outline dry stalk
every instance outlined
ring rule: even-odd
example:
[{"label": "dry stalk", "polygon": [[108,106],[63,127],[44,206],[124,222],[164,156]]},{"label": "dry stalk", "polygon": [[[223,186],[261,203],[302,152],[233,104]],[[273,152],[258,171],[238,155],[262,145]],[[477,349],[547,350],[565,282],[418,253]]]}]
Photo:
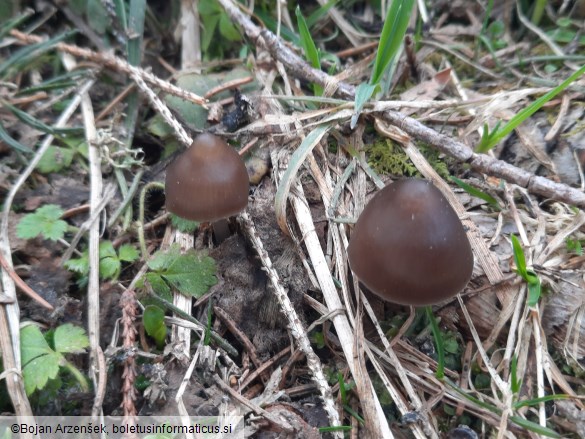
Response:
[{"label": "dry stalk", "polygon": [[[97,352],[100,341],[100,305],[99,301],[100,293],[99,266],[100,257],[99,252],[100,233],[98,220],[90,226],[88,239],[89,265],[87,295],[88,317],[88,333],[90,344],[90,367],[89,374],[97,389],[98,386],[97,379],[97,372],[99,368],[97,364]],[[85,130],[85,135],[89,150],[90,186],[90,217],[97,214],[102,195],[102,180],[100,150],[96,142],[97,135],[92,104],[88,92],[82,94],[81,106]]]}]

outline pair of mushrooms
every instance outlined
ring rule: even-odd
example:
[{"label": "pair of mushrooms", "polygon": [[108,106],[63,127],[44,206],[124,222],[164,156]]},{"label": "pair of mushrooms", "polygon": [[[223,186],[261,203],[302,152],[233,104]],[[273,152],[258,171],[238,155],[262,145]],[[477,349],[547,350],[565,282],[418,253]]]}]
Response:
[{"label": "pair of mushrooms", "polygon": [[[348,248],[350,266],[361,282],[370,290],[385,300],[405,305],[426,305],[442,301],[459,293],[469,281],[473,268],[473,256],[470,245],[460,220],[440,191],[429,182],[417,179],[406,179],[390,184],[376,194],[363,211],[355,226]],[[166,177],[166,204],[169,211],[186,219],[212,222],[238,214],[246,208],[248,200],[249,180],[245,165],[238,153],[223,140],[211,134],[202,134],[197,137],[191,147],[169,164]]]}]

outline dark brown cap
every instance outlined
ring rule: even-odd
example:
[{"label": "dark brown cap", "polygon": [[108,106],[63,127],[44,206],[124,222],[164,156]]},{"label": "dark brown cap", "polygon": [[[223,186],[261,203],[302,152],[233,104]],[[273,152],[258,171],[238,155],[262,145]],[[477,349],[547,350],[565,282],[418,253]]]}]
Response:
[{"label": "dark brown cap", "polygon": [[427,305],[443,301],[459,293],[470,280],[473,269],[473,253],[460,219],[439,190],[429,182],[421,179],[405,179],[390,184],[377,193],[366,206],[355,225],[348,248],[349,261],[351,268],[360,281],[371,291],[385,300],[406,305]]},{"label": "dark brown cap", "polygon": [[248,204],[249,180],[245,165],[239,154],[222,139],[214,135],[205,133],[198,136],[187,150],[176,158],[167,168],[165,186],[167,210],[181,217],[196,221],[214,221],[235,215],[244,210]]}]

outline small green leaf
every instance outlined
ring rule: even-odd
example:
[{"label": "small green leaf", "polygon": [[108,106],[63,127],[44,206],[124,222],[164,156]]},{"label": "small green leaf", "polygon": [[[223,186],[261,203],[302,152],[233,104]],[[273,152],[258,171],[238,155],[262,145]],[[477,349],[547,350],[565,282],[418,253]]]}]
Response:
[{"label": "small green leaf", "polygon": [[24,239],[30,239],[42,234],[43,238],[55,241],[63,237],[68,227],[66,222],[59,219],[64,212],[58,205],[45,205],[35,211],[34,213],[25,215],[20,221],[17,226],[17,237]]},{"label": "small green leaf", "polygon": [[89,345],[89,340],[84,329],[78,326],[67,323],[56,328],[53,337],[55,349],[57,352],[64,353],[79,353],[84,352]]},{"label": "small green leaf", "polygon": [[459,350],[459,345],[454,337],[449,337],[444,339],[444,348],[445,352],[452,354],[457,354]]},{"label": "small green leaf", "polygon": [[582,244],[580,240],[568,237],[566,240],[566,243],[567,251],[572,252],[573,252],[578,256],[582,256],[583,254],[583,249]]},{"label": "small green leaf", "polygon": [[163,348],[167,332],[167,329],[164,323],[164,311],[159,307],[155,305],[148,305],[145,309],[143,315],[143,321],[144,327],[148,335],[154,338],[159,349]]},{"label": "small green leaf", "polygon": [[119,254],[119,259],[122,261],[128,262],[132,262],[138,259],[139,257],[139,253],[137,249],[133,246],[129,244],[125,244],[120,247],[118,252]]}]

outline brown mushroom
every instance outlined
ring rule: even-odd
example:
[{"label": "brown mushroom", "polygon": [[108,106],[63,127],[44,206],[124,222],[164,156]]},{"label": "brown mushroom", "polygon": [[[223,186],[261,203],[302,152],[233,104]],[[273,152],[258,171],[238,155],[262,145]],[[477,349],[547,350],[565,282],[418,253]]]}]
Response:
[{"label": "brown mushroom", "polygon": [[464,288],[470,279],[473,271],[473,254],[463,226],[457,215],[440,191],[428,181],[417,179],[405,179],[390,184],[377,193],[366,206],[355,225],[348,248],[349,262],[354,273],[368,289],[385,300],[406,305],[427,305],[440,302],[454,296]]},{"label": "brown mushroom", "polygon": [[245,165],[239,154],[222,139],[212,134],[205,133],[198,136],[187,150],[176,158],[167,168],[165,186],[167,210],[186,219],[202,222],[207,221],[212,222],[235,215],[244,210],[248,204],[249,180]]}]

